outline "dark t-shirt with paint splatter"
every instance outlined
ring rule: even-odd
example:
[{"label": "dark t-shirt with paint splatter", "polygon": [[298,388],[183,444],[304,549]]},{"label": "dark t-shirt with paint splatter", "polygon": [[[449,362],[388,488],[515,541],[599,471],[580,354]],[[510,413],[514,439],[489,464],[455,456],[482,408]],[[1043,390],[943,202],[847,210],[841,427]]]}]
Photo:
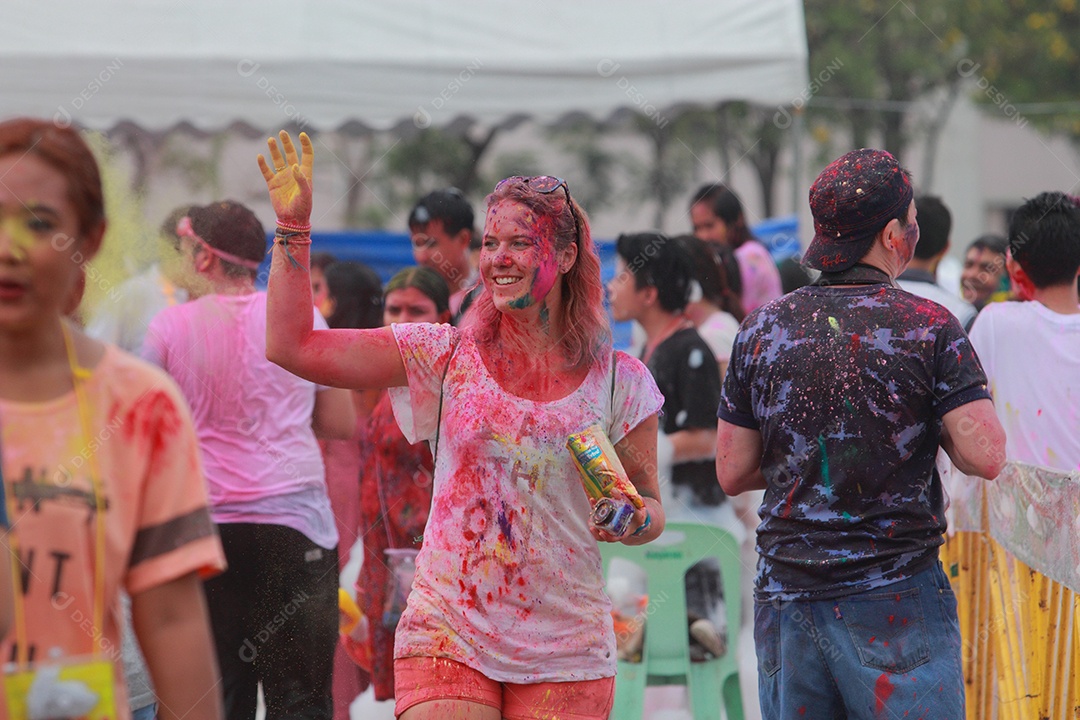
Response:
[{"label": "dark t-shirt with paint splatter", "polygon": [[985,374],[960,324],[944,307],[887,284],[851,287],[804,287],[758,309],[744,321],[735,342],[718,413],[724,421],[760,431],[763,445],[761,468],[768,484],[759,514],[757,598],[762,599],[823,599],[865,591],[910,577],[935,560],[945,526],[943,492],[935,464],[943,414],[977,399],[989,398]]}]

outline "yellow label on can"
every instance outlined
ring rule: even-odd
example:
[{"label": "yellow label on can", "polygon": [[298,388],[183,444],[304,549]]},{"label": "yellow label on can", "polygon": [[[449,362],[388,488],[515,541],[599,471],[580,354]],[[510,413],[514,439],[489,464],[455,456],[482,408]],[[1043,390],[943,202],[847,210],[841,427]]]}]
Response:
[{"label": "yellow label on can", "polygon": [[644,507],[644,502],[630,480],[615,450],[600,424],[595,424],[582,431],[570,435],[567,441],[567,445],[579,471],[586,494],[594,501],[606,497],[612,497],[612,491],[616,489],[628,498],[636,508]]}]

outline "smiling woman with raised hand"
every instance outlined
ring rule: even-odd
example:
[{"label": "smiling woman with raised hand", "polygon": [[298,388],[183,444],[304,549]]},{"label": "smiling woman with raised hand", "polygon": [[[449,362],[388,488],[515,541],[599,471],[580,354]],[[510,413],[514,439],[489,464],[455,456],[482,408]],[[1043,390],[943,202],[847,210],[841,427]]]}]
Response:
[{"label": "smiling woman with raised hand", "polygon": [[[663,529],[655,462],[657,413],[663,401],[643,364],[611,349],[610,331],[602,305],[600,266],[584,213],[573,201],[565,181],[547,176],[506,178],[488,198],[480,266],[484,289],[474,305],[471,326],[463,331],[444,324],[412,323],[371,330],[313,331],[308,273],[312,164],[311,141],[301,132],[301,157],[285,132],[269,142],[273,168],[258,158],[279,221],[269,284],[267,357],[294,373],[318,383],[354,388],[389,387],[401,429],[410,441],[430,440],[435,458],[433,501],[411,595],[398,627],[395,655],[396,713],[407,720],[454,717],[483,719],[539,717],[606,718],[612,702],[615,670],[615,642],[596,541],[640,544],[655,538]],[[620,536],[590,523],[590,503],[566,445],[568,437],[596,423],[606,431],[633,485],[645,500]]]}]

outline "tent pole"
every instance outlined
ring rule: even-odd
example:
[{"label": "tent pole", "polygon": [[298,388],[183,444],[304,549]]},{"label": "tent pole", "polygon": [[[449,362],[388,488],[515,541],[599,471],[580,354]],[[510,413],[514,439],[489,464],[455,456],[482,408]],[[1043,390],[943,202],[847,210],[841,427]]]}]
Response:
[{"label": "tent pole", "polygon": [[804,176],[803,141],[804,133],[804,126],[803,107],[793,108],[793,120],[790,130],[792,134],[792,166],[791,189],[791,212],[797,219],[800,214],[800,203],[804,195],[801,188],[801,183]]}]

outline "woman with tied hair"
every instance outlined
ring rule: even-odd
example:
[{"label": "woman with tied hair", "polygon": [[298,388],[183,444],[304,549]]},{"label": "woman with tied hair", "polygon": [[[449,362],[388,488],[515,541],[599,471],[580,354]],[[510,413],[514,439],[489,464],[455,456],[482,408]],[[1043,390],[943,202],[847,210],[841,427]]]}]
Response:
[{"label": "woman with tied hair", "polygon": [[[279,221],[269,286],[268,356],[288,370],[319,383],[357,388],[388,387],[400,428],[409,441],[429,440],[435,457],[432,508],[417,563],[415,582],[397,630],[395,652],[396,713],[406,720],[455,717],[483,719],[541,717],[607,718],[612,703],[616,656],[609,602],[604,593],[597,541],[639,544],[655,539],[664,526],[656,475],[657,413],[663,402],[642,363],[611,349],[598,259],[583,211],[572,200],[565,182],[552,177],[506,178],[488,197],[480,266],[483,290],[471,312],[471,326],[461,330],[445,324],[413,323],[372,330],[313,331],[307,268],[310,234],[312,150],[309,138],[301,133],[302,157],[285,132],[269,142],[272,168],[261,155],[259,161]],[[590,524],[590,504],[565,443],[569,435],[594,424],[603,426],[644,502],[620,537]]]},{"label": "woman with tied hair", "polygon": [[[24,117],[0,123],[0,371],[0,445],[14,556],[0,572],[11,574],[16,585],[13,626],[0,643],[0,656],[13,663],[5,672],[25,672],[34,684],[7,688],[8,712],[15,715],[13,700],[36,704],[37,717],[131,717],[120,662],[118,597],[121,587],[131,596],[134,627],[157,691],[160,718],[222,718],[218,671],[200,578],[222,571],[225,560],[210,514],[192,415],[177,387],[163,372],[116,348],[88,337],[66,317],[77,303],[84,264],[101,248],[106,222],[100,173],[92,153],[75,130]],[[79,665],[86,672],[79,681],[55,679],[56,666]],[[75,706],[57,707],[62,687]],[[111,683],[112,705],[106,708]]]},{"label": "woman with tied hair", "polygon": [[746,314],[782,295],[782,286],[778,269],[768,250],[752,233],[747,224],[742,204],[735,192],[722,183],[712,183],[701,186],[692,198],[690,209],[694,235],[707,242],[724,244],[733,250],[739,265],[742,282],[742,304]]},{"label": "woman with tied hair", "polygon": [[706,242],[692,235],[683,235],[673,238],[686,249],[693,261],[694,275],[690,301],[686,308],[685,313],[713,352],[719,366],[721,382],[726,371],[739,325],[745,315],[740,298],[741,284],[737,262],[731,249],[724,245]]}]

